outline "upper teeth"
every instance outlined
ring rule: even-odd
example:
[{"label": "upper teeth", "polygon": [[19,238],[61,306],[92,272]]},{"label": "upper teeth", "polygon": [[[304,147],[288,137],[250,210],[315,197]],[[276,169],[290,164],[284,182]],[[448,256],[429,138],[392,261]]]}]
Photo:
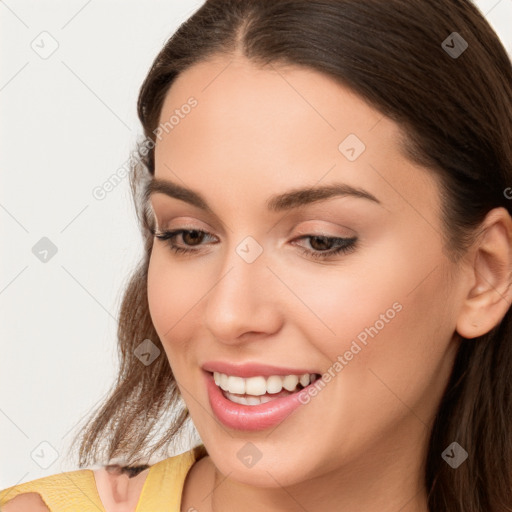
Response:
[{"label": "upper teeth", "polygon": [[267,378],[260,376],[248,378],[237,377],[217,372],[213,373],[215,382],[220,388],[231,393],[242,394],[246,394],[258,396],[268,393],[272,394],[280,392],[283,388],[291,392],[295,390],[299,382],[304,387],[315,381],[317,374],[310,374],[279,376],[275,375]]}]

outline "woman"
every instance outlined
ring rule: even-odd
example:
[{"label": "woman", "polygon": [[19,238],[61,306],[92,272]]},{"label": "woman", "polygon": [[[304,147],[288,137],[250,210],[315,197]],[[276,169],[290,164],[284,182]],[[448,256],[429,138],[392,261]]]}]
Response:
[{"label": "woman", "polygon": [[[512,509],[512,406],[510,316],[512,252],[512,65],[493,30],[471,2],[459,0],[283,0],[275,1],[209,0],[179,29],[158,55],[140,91],[138,110],[146,138],[133,165],[132,187],[147,251],[124,296],[119,327],[121,370],[111,397],[91,420],[80,441],[79,466],[123,458],[136,476],[84,469],[35,481],[2,491],[5,512],[22,511],[22,499],[50,510],[281,511],[503,511]],[[143,462],[160,450],[163,455],[190,416],[203,444],[149,466]]]}]

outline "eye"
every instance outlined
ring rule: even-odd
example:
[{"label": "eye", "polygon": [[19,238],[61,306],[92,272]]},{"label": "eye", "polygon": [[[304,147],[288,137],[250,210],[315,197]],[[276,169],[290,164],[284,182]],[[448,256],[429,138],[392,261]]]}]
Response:
[{"label": "eye", "polygon": [[302,253],[317,259],[325,259],[339,254],[352,252],[356,247],[357,237],[346,238],[334,237],[330,237],[322,235],[304,235],[296,240],[310,239],[309,245],[315,250],[307,249],[301,246],[299,246]]},{"label": "eye", "polygon": [[160,232],[152,231],[153,235],[157,238],[165,242],[172,251],[179,254],[184,254],[198,252],[198,250],[181,247],[175,243],[175,238],[180,235],[187,246],[191,242],[190,246],[200,245],[201,241],[206,237],[204,235],[213,236],[204,231],[193,229],[177,229],[175,230]]},{"label": "eye", "polygon": [[[326,259],[342,253],[346,254],[355,250],[357,238],[355,237],[348,238],[332,237],[310,234],[312,235],[303,235],[295,240],[309,239],[312,250],[299,245],[300,252],[315,259]],[[202,246],[201,242],[206,238],[215,238],[209,233],[201,230],[193,229],[177,229],[163,232],[152,231],[153,235],[160,240],[164,241],[172,251],[178,254],[190,254],[200,252],[200,249],[190,248],[196,246]],[[175,239],[180,235],[185,247],[176,244]]]}]

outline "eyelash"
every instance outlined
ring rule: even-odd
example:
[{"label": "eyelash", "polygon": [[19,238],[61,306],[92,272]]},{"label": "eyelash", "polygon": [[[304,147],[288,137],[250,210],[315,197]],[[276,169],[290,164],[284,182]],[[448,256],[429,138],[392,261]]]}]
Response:
[{"label": "eyelash", "polygon": [[[323,239],[331,243],[337,242],[341,244],[338,248],[325,251],[314,251],[298,246],[302,253],[309,257],[320,260],[324,260],[339,254],[347,254],[355,250],[357,238],[355,237],[349,238],[331,237],[320,235],[303,235],[297,239],[318,238]],[[175,229],[177,230],[158,232],[153,229],[152,234],[158,239],[165,242],[171,250],[177,254],[190,254],[200,251],[197,249],[187,249],[176,245],[173,241],[176,236],[183,233],[202,233],[209,236],[209,233],[201,230],[193,229]]]}]

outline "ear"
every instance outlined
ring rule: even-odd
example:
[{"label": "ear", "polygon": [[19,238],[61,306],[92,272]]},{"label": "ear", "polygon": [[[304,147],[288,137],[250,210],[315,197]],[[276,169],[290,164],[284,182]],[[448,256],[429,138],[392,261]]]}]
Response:
[{"label": "ear", "polygon": [[470,257],[472,261],[469,267],[469,281],[468,292],[458,316],[456,330],[462,336],[469,339],[484,335],[501,322],[511,305],[512,296],[512,219],[506,208],[501,207],[490,210],[481,226],[481,232],[475,245],[471,250]]}]

